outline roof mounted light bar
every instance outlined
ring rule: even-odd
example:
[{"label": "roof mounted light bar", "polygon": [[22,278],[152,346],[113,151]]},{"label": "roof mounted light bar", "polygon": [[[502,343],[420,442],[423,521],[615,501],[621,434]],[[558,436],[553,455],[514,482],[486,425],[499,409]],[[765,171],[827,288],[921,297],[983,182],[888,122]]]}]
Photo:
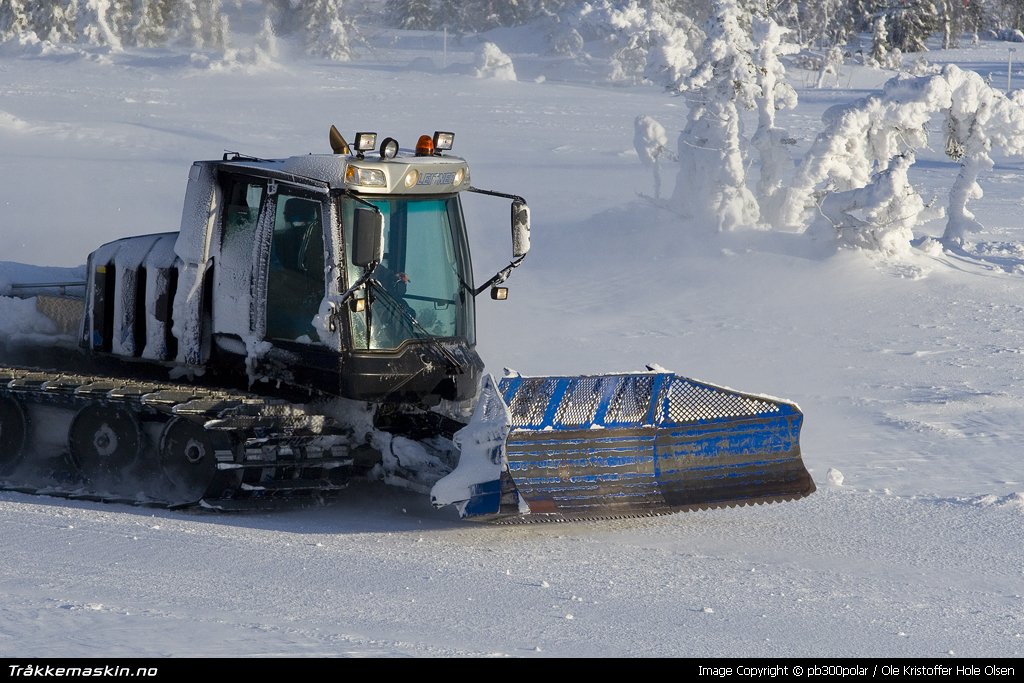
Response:
[{"label": "roof mounted light bar", "polygon": [[356,132],[353,147],[355,148],[358,158],[364,158],[366,152],[376,148],[377,132]]},{"label": "roof mounted light bar", "polygon": [[433,141],[434,153],[439,156],[441,151],[452,150],[454,139],[454,133],[445,131],[435,131],[432,139]]}]

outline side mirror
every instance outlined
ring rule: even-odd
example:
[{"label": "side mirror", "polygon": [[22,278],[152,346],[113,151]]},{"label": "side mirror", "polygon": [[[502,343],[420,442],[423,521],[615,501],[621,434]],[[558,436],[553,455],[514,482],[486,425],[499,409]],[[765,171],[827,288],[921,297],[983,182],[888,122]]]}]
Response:
[{"label": "side mirror", "polygon": [[513,257],[517,259],[524,257],[528,252],[530,248],[530,210],[524,201],[514,200],[511,206],[511,225],[512,235]]},{"label": "side mirror", "polygon": [[383,259],[383,231],[384,227],[382,214],[378,211],[368,208],[356,208],[354,212],[353,241],[351,248],[351,258],[354,265],[365,268],[373,264],[378,263]]}]

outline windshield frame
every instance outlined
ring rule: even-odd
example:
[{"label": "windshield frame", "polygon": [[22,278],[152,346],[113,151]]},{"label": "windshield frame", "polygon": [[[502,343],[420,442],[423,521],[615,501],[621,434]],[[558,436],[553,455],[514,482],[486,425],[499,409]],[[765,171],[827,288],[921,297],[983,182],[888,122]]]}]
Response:
[{"label": "windshield frame", "polygon": [[[351,250],[354,208],[374,206],[384,215],[385,252],[396,241],[397,264],[379,266],[371,278],[376,282],[364,284],[355,296],[367,300],[366,310],[358,313],[348,306],[347,325],[348,347],[353,350],[364,351],[392,352],[410,343],[443,340],[464,340],[474,347],[476,342],[473,272],[463,211],[458,193],[403,195],[361,195],[346,190],[340,193],[337,203],[338,219],[343,235],[343,242],[340,289],[344,291],[365,274],[364,269],[351,263]],[[410,303],[421,306],[409,320],[407,314],[394,316],[401,324],[403,332],[389,342],[381,337],[383,321],[373,319],[387,309],[395,309],[396,299],[380,280],[395,277],[392,266],[403,272],[409,261],[408,251],[409,239],[408,208],[412,205],[425,205],[429,202],[442,202],[445,225],[438,226],[444,233],[445,243],[438,246],[449,254],[451,267],[456,283],[453,298],[412,293],[407,295]],[[434,334],[416,317],[430,312],[425,308],[430,301],[442,311],[446,305],[454,305],[454,333]],[[391,216],[402,216],[404,220],[392,222]],[[444,264],[426,264],[441,269]],[[451,324],[438,326],[452,328]]]}]

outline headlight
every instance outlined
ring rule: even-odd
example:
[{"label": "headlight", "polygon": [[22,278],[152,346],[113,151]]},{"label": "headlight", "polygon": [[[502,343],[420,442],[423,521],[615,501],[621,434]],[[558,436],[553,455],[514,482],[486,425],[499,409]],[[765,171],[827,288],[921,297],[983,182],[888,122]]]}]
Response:
[{"label": "headlight", "polygon": [[386,178],[383,170],[377,169],[369,169],[349,164],[346,170],[345,178],[346,184],[367,187],[387,187]]},{"label": "headlight", "polygon": [[419,172],[415,169],[411,169],[406,175],[404,179],[404,184],[407,189],[411,188],[417,184],[419,177]]}]

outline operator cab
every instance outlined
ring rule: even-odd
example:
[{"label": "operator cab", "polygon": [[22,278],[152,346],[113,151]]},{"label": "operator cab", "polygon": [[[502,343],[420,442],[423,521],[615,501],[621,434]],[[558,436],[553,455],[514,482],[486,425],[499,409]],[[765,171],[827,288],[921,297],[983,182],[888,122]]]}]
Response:
[{"label": "operator cab", "polygon": [[[248,376],[365,400],[409,400],[429,404],[440,399],[461,400],[474,396],[484,366],[475,350],[475,295],[503,281],[525,253],[478,290],[475,286],[460,193],[471,188],[467,162],[441,153],[452,148],[451,132],[422,137],[414,150],[401,150],[391,137],[381,144],[378,158],[367,157],[376,147],[376,134],[357,132],[354,152],[332,127],[333,154],[263,160],[232,155],[211,164],[221,207],[219,244],[214,248],[211,317],[214,352],[243,363]],[[361,238],[375,241],[369,260],[354,259],[360,219],[372,215],[376,227]],[[515,196],[486,192],[518,201],[519,212],[525,211],[525,202]]]}]

